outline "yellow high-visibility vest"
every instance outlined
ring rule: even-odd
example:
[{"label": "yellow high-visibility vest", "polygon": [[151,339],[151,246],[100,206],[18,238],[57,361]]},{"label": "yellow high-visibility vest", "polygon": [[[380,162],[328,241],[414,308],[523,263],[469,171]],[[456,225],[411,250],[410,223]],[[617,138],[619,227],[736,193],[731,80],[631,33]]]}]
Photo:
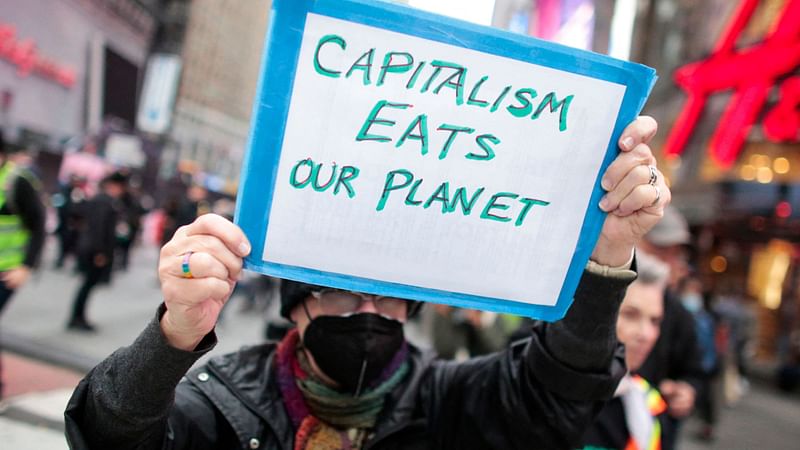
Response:
[{"label": "yellow high-visibility vest", "polygon": [[[29,231],[25,228],[19,215],[15,214],[0,214],[0,272],[9,270],[21,266],[24,260],[26,249],[30,236]],[[9,192],[12,191],[12,183],[16,182],[17,176],[22,176],[17,170],[16,165],[9,161],[0,168],[0,210],[4,207],[8,201]]]}]

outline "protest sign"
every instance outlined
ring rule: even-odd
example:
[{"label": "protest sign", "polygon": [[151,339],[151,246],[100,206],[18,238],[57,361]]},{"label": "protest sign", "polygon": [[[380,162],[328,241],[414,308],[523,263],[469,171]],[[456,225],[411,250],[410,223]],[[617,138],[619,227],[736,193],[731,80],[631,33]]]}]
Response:
[{"label": "protest sign", "polygon": [[242,174],[236,219],[254,245],[245,267],[275,276],[357,291],[525,315],[554,321],[564,315],[605,219],[597,204],[600,199],[599,174],[613,160],[620,132],[639,112],[656,76],[650,68],[493,29],[465,23],[390,3],[359,0],[276,0],[254,112],[251,139]]}]

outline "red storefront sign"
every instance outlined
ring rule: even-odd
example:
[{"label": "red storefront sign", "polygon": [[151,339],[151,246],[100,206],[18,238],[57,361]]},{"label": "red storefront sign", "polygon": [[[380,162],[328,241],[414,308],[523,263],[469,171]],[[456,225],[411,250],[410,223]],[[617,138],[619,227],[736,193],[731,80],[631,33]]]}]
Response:
[{"label": "red storefront sign", "polygon": [[4,59],[17,67],[17,74],[21,77],[26,77],[34,74],[55,82],[67,88],[71,88],[76,83],[76,74],[73,68],[58,63],[41,55],[32,39],[18,40],[16,36],[16,26],[0,23],[0,59]]},{"label": "red storefront sign", "polygon": [[723,114],[709,144],[711,154],[714,160],[723,167],[731,167],[736,160],[773,87],[779,85],[780,100],[765,116],[763,127],[767,138],[776,141],[795,141],[800,133],[800,76],[791,76],[800,66],[800,0],[788,0],[784,8],[767,37],[759,44],[740,50],[735,47],[738,38],[751,19],[760,0],[743,0],[727,29],[721,37],[709,58],[680,67],[674,74],[675,81],[687,94],[688,98],[667,139],[664,150],[667,157],[682,154],[710,95],[731,89],[734,93]]}]

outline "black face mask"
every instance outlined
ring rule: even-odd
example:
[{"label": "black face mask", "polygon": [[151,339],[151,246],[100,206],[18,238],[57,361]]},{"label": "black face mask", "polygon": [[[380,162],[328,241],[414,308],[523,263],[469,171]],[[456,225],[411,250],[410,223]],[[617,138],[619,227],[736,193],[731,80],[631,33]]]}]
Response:
[{"label": "black face mask", "polygon": [[348,316],[320,316],[311,320],[305,331],[302,344],[308,349],[321,370],[348,392],[358,395],[373,381],[378,377],[400,348],[404,340],[403,327],[401,322],[372,313],[361,313]]}]

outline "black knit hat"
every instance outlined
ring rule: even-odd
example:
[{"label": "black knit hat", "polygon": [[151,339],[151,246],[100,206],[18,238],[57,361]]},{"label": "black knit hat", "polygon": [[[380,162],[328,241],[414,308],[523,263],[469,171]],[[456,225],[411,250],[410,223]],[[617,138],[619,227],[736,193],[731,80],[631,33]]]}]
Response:
[{"label": "black knit hat", "polygon": [[[312,292],[321,290],[326,288],[321,286],[312,284],[284,279],[282,278],[280,288],[280,299],[281,303],[280,314],[286,319],[291,320],[291,311],[304,300],[311,295]],[[423,303],[416,301],[409,301],[408,316],[410,317],[419,311]]]},{"label": "black knit hat", "polygon": [[323,289],[321,286],[300,282],[284,279],[282,279],[280,286],[280,298],[281,304],[280,315],[287,319],[291,320],[290,314],[294,307],[310,296],[312,291],[317,291]]}]

